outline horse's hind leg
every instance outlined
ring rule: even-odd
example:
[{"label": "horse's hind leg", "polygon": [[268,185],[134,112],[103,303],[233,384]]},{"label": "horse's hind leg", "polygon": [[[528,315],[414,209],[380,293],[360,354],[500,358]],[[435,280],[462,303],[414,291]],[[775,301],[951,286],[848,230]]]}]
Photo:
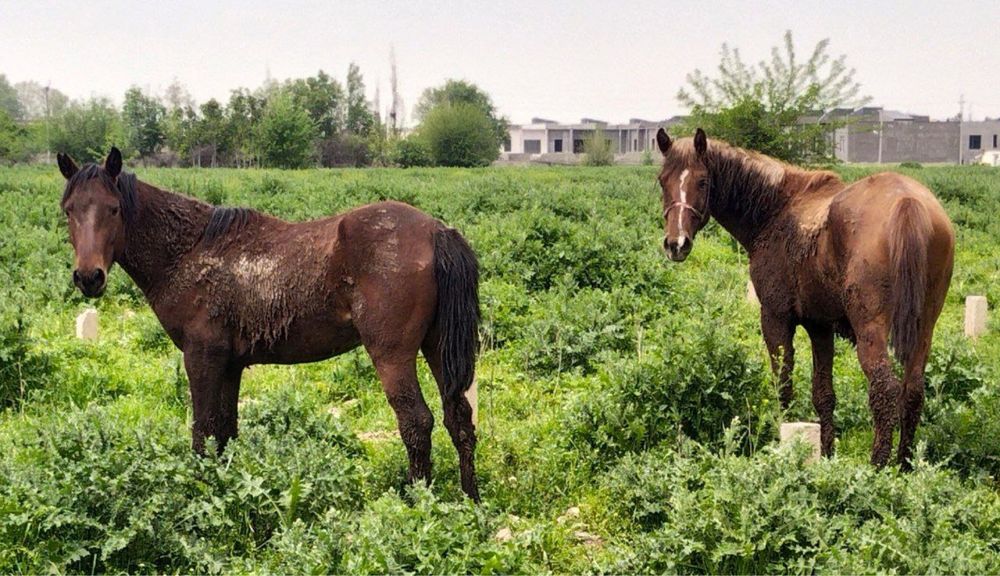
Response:
[{"label": "horse's hind leg", "polygon": [[422,350],[437,383],[442,399],[445,425],[458,453],[462,490],[476,502],[480,501],[474,465],[474,453],[476,442],[475,427],[472,421],[472,408],[463,393],[456,398],[449,397],[446,392],[437,331],[432,331],[425,340]]},{"label": "horse's hind leg", "polygon": [[390,405],[394,410],[400,435],[408,453],[409,465],[408,482],[412,483],[416,480],[430,481],[431,469],[431,433],[433,425],[433,416],[422,395],[416,373],[415,365],[416,353],[399,357],[395,355],[382,356],[368,347],[368,351],[372,359]]},{"label": "horse's hind leg", "polygon": [[923,339],[908,365],[904,367],[904,377],[902,391],[899,398],[898,411],[900,426],[900,434],[897,460],[902,470],[910,470],[912,466],[910,461],[912,453],[912,444],[916,429],[920,421],[924,400],[925,385],[924,380],[924,372],[930,347],[931,335],[927,334]]},{"label": "horse's hind leg", "polygon": [[836,403],[836,398],[832,381],[832,374],[834,351],[833,331],[830,327],[810,325],[807,329],[811,342],[813,358],[812,387],[812,402],[820,420],[821,432],[821,451],[824,456],[831,456],[833,452],[835,435],[834,411]]},{"label": "horse's hind leg", "polygon": [[892,364],[888,354],[886,323],[871,321],[857,330],[857,352],[860,364],[869,382],[869,404],[873,416],[875,436],[871,456],[871,463],[878,467],[884,466],[888,461],[892,448],[892,437],[899,414],[898,410],[901,386],[892,369]]}]

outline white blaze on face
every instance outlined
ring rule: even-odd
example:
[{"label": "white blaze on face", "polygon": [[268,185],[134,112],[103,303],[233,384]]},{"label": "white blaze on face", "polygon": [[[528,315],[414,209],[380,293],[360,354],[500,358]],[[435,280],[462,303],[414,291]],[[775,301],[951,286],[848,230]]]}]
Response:
[{"label": "white blaze on face", "polygon": [[679,185],[679,192],[680,196],[679,201],[683,204],[676,210],[677,214],[677,224],[678,234],[680,238],[680,242],[683,242],[686,235],[682,227],[682,214],[687,203],[686,198],[685,182],[689,172],[687,168],[681,173]]}]

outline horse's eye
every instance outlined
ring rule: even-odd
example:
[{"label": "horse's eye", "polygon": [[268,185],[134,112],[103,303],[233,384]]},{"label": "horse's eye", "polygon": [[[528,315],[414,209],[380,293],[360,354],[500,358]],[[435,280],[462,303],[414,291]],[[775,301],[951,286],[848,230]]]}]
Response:
[{"label": "horse's eye", "polygon": [[703,192],[707,190],[708,188],[708,180],[706,179],[702,179],[698,181],[698,189]]},{"label": "horse's eye", "polygon": [[112,216],[117,216],[119,212],[119,207],[116,206],[111,208],[111,212]]}]

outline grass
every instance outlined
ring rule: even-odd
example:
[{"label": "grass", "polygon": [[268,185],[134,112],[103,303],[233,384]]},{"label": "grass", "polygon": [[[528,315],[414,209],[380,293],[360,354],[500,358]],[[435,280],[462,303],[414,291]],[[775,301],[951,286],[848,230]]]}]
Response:
[{"label": "grass", "polygon": [[[653,167],[267,171],[142,169],[139,178],[220,204],[249,206],[290,219],[310,219],[388,197],[412,203],[463,231],[478,252],[483,271],[484,346],[479,363],[480,417],[477,461],[484,504],[475,508],[460,495],[456,455],[445,432],[435,385],[422,359],[417,365],[423,392],[435,414],[433,487],[405,489],[406,458],[391,411],[363,350],[313,365],[253,367],[243,379],[240,438],[219,458],[198,459],[189,453],[190,405],[182,362],[140,294],[119,268],[114,270],[104,299],[85,302],[69,282],[72,254],[58,206],[63,180],[54,168],[28,167],[0,171],[0,497],[0,572],[705,572],[819,571],[990,572],[1000,571],[1000,446],[1000,333],[995,312],[986,335],[973,342],[961,335],[964,296],[984,293],[994,308],[1000,300],[1000,170],[983,167],[902,168],[937,192],[959,230],[955,275],[936,334],[916,473],[875,472],[866,464],[871,435],[865,380],[850,346],[838,341],[834,373],[840,431],[836,458],[806,467],[802,453],[776,448],[776,422],[815,418],[809,401],[809,339],[797,334],[796,399],[788,414],[779,413],[754,306],[745,301],[746,257],[714,222],[701,233],[686,264],[667,265],[659,248],[662,224]],[[90,305],[101,311],[101,339],[91,344],[73,338],[74,316]],[[836,167],[849,180],[877,171],[877,167]]]}]

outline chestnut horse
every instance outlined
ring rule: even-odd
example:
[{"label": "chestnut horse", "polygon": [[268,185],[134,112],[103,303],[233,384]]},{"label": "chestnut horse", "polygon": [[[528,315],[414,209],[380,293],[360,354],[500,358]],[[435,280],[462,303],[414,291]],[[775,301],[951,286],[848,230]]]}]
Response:
[{"label": "chestnut horse", "polygon": [[220,451],[237,432],[237,401],[243,369],[254,364],[291,364],[323,360],[363,345],[373,362],[397,421],[409,458],[408,481],[429,480],[432,416],[418,386],[415,361],[421,350],[437,382],[444,407],[444,422],[458,451],[462,488],[473,499],[479,501],[473,457],[476,440],[471,408],[464,395],[473,380],[479,321],[478,266],[473,251],[458,232],[408,205],[390,201],[366,206],[336,216],[304,223],[289,223],[249,209],[217,207],[151,186],[122,171],[121,153],[114,147],[102,167],[91,163],[80,168],[67,155],[58,155],[59,168],[68,181],[61,202],[75,254],[74,282],[88,298],[102,295],[111,266],[117,262],[139,286],[172,341],[183,353],[193,406],[193,450],[203,453],[205,437],[214,436]]},{"label": "chestnut horse", "polygon": [[[835,333],[856,343],[858,359],[869,382],[869,401],[875,432],[870,461],[880,468],[889,460],[896,421],[901,426],[897,460],[903,469],[910,468],[911,446],[924,401],[924,373],[936,321],[942,309],[952,272],[955,237],[949,218],[931,192],[913,179],[894,173],[879,173],[848,185],[832,172],[802,170],[765,156],[709,140],[700,128],[693,138],[672,141],[662,128],[656,138],[664,159],[658,179],[663,191],[664,247],[670,260],[682,262],[691,250],[696,233],[713,217],[748,251],[750,275],[760,300],[762,333],[779,383],[781,404],[786,410],[792,398],[793,336],[797,325],[806,328],[813,350],[812,401],[820,419],[822,454],[832,455],[835,434],[832,371]],[[897,379],[888,351],[889,344],[902,367],[902,380]]]}]

